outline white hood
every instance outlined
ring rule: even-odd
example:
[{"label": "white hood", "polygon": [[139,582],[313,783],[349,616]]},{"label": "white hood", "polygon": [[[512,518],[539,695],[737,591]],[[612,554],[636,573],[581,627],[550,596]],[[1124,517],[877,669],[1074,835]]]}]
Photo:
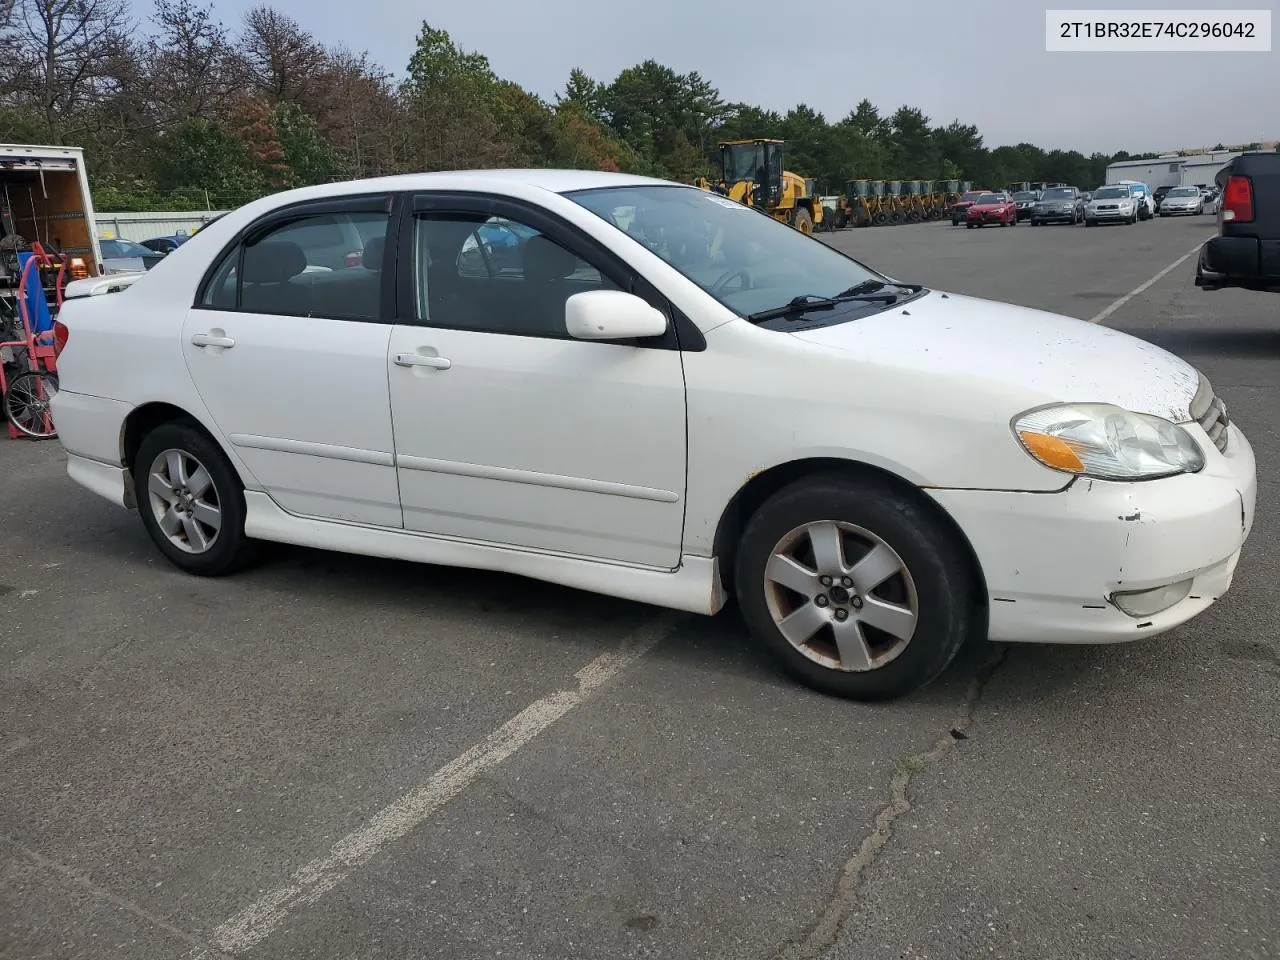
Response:
[{"label": "white hood", "polygon": [[847,352],[861,361],[902,367],[943,376],[962,374],[1005,385],[1041,402],[1103,402],[1181,422],[1191,420],[1189,409],[1200,382],[1197,369],[1161,348],[1123,333],[1078,319],[1012,305],[935,291],[923,298],[874,315],[792,335],[804,341]]}]

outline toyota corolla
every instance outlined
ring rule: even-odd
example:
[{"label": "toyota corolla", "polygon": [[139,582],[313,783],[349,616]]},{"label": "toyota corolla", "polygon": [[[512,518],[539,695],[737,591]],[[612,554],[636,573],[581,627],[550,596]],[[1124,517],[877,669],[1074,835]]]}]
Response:
[{"label": "toyota corolla", "polygon": [[[161,555],[190,575],[215,576],[243,568],[263,541],[505,572],[709,616],[736,599],[751,635],[805,684],[853,699],[899,696],[938,676],[968,637],[1017,642],[1106,643],[1153,637],[1192,619],[1227,591],[1254,517],[1254,453],[1207,380],[1188,363],[1140,339],[1075,319],[963,296],[892,278],[738,202],[690,187],[628,175],[561,170],[416,174],[311,187],[259,199],[211,223],[147,273],[71,283],[55,332],[61,381],[53,412],[73,480],[137,515]],[[350,261],[323,258],[353,237],[361,247]]]}]

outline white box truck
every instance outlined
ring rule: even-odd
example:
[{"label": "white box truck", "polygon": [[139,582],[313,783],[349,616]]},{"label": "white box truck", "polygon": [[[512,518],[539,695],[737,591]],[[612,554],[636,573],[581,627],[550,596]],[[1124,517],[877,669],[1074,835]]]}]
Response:
[{"label": "white box truck", "polygon": [[18,144],[0,144],[0,285],[7,279],[16,284],[16,253],[30,249],[31,242],[39,242],[49,253],[65,253],[71,261],[66,280],[104,275],[106,271],[97,233],[97,225],[86,170],[83,149],[79,147]]}]

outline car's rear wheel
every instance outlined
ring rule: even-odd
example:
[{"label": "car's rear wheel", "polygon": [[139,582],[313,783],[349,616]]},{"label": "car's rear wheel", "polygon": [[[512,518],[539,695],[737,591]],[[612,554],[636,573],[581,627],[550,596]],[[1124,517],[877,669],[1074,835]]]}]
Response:
[{"label": "car's rear wheel", "polygon": [[947,668],[975,624],[974,570],[954,535],[926,504],[885,484],[830,476],[797,482],[774,495],[755,512],[744,531],[736,562],[736,591],[743,616],[754,638],[799,680],[822,692],[851,699],[876,700],[902,696],[926,684]]},{"label": "car's rear wheel", "polygon": [[132,463],[137,505],[145,528],[162,553],[176,566],[188,573],[203,576],[220,576],[237,570],[252,558],[256,544],[244,534],[245,506],[243,487],[230,462],[212,439],[191,421],[176,421],[161,425],[145,436]]}]

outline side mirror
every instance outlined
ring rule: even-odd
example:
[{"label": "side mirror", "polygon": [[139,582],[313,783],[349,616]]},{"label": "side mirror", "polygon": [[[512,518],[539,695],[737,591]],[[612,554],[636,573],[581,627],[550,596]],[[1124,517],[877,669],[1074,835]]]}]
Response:
[{"label": "side mirror", "polygon": [[624,340],[661,336],[667,331],[668,323],[666,316],[639,297],[626,292],[610,290],[596,290],[574,294],[567,299],[565,306],[565,320],[568,333],[576,339],[601,341]]}]

